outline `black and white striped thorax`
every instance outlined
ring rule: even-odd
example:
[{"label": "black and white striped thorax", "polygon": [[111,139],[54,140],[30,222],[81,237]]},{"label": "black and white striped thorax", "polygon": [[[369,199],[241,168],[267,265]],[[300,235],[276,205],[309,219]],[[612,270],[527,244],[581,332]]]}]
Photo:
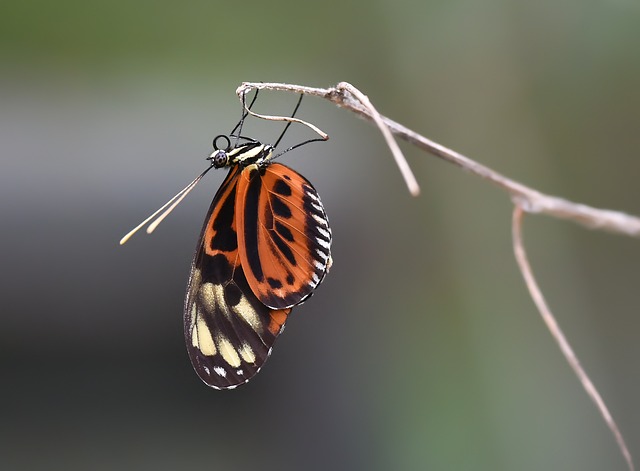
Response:
[{"label": "black and white striped thorax", "polygon": [[256,141],[252,141],[247,143],[241,144],[235,147],[229,147],[225,149],[215,149],[208,159],[212,161],[213,167],[220,168],[236,165],[243,167],[254,164],[261,168],[267,166],[273,158],[274,147],[268,144],[263,144]]}]

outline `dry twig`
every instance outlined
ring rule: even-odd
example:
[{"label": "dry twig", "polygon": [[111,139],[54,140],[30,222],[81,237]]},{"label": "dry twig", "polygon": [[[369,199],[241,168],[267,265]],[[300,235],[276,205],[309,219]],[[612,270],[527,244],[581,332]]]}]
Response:
[{"label": "dry twig", "polygon": [[[380,114],[382,122],[392,133],[422,149],[491,182],[509,193],[526,212],[546,214],[557,218],[570,220],[590,228],[610,231],[640,238],[640,218],[620,212],[595,208],[542,193],[521,183],[508,178],[493,170],[463,155],[433,141]],[[279,90],[305,94],[323,98],[351,111],[370,121],[375,121],[372,111],[350,92],[356,88],[345,82],[339,83],[336,87],[325,89],[278,83],[253,83],[245,82],[237,90],[238,96],[253,89]]]},{"label": "dry twig", "polygon": [[595,208],[543,193],[511,179],[461,154],[439,144],[378,113],[366,96],[351,84],[342,81],[335,87],[325,89],[279,83],[255,83],[245,82],[236,91],[240,97],[253,89],[279,90],[315,96],[329,100],[338,106],[347,109],[376,124],[385,138],[404,177],[410,192],[415,196],[419,193],[418,185],[391,133],[396,135],[422,149],[470,172],[490,182],[509,193],[514,204],[513,225],[513,242],[516,259],[530,294],[540,314],[567,361],[579,379],[586,392],[594,402],[616,441],[631,471],[635,470],[631,455],[623,437],[602,398],[584,370],[546,303],[531,270],[522,241],[521,224],[523,212],[545,214],[561,219],[569,220],[592,229],[599,229],[640,238],[640,218],[617,211]]},{"label": "dry twig", "polygon": [[534,276],[523,244],[522,231],[523,208],[519,204],[515,203],[512,222],[512,230],[514,253],[518,264],[530,294],[545,324],[587,393],[592,399],[615,438],[630,470],[634,469],[632,458],[621,433],[610,413],[604,401],[585,371],[547,304]]}]

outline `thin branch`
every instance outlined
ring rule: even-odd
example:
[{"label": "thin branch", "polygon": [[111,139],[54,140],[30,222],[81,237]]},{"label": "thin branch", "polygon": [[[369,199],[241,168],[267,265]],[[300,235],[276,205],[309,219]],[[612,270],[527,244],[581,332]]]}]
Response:
[{"label": "thin branch", "polygon": [[[596,208],[582,204],[572,202],[562,198],[545,194],[507,177],[463,155],[433,141],[382,115],[377,115],[392,133],[422,149],[470,172],[490,182],[508,192],[524,211],[531,213],[539,213],[575,222],[590,228],[609,231],[635,237],[640,237],[640,218],[622,212]],[[257,83],[245,82],[237,89],[237,94],[246,93],[252,89],[266,89],[302,93],[326,99],[339,106],[349,110],[368,120],[375,122],[374,113],[367,107],[351,92],[356,88],[344,81],[335,87],[325,89],[278,83]]]},{"label": "thin branch", "polygon": [[640,237],[640,218],[617,211],[595,208],[543,193],[505,176],[463,155],[433,141],[378,113],[365,95],[348,83],[342,82],[335,87],[325,89],[279,83],[257,83],[245,82],[236,90],[239,97],[253,89],[264,89],[284,91],[321,97],[364,118],[377,124],[384,136],[412,192],[411,174],[405,159],[397,145],[388,135],[389,131],[416,146],[498,186],[509,194],[515,206],[513,217],[513,240],[515,256],[531,296],[548,328],[583,387],[596,406],[613,435],[631,471],[635,469],[625,441],[602,398],[582,367],[548,307],[532,273],[522,241],[521,220],[524,212],[545,214],[560,219],[572,221],[592,229],[604,230],[634,237]]},{"label": "thin branch", "polygon": [[[382,115],[377,111],[366,95],[350,84],[346,82],[342,82],[336,87],[354,97],[367,113],[371,120],[376,124],[383,135],[390,150],[395,159],[407,186],[412,196],[418,196],[420,192],[420,188],[414,175],[411,170],[407,161],[394,138]],[[313,125],[304,121],[294,118],[289,118],[281,116],[276,116],[260,115],[248,109],[246,110],[254,116],[264,119],[269,120],[297,122],[309,127],[319,134],[324,140],[328,140],[328,135]],[[263,87],[252,87],[256,84],[244,83],[236,91],[237,95],[241,98],[253,88],[265,88]],[[317,93],[323,89],[313,89],[309,87],[300,87],[299,93],[308,94],[318,96],[324,96]],[[275,85],[282,88],[274,88],[280,90],[293,90],[289,87],[296,87],[296,86],[281,84],[261,84],[259,85]]]},{"label": "thin branch", "polygon": [[386,141],[388,146],[392,153],[409,189],[410,193],[414,196],[419,196],[420,189],[416,179],[411,170],[403,154],[383,118],[375,108],[366,95],[350,84],[346,82],[342,82],[337,85],[339,89],[356,97],[359,102],[363,105],[383,135]]},{"label": "thin branch", "polygon": [[586,373],[548,306],[533,274],[523,243],[521,228],[522,224],[523,208],[516,202],[513,213],[512,228],[514,254],[530,294],[542,318],[551,334],[588,395],[592,399],[615,439],[626,461],[630,471],[634,471],[634,466],[630,452],[617,425],[598,391]]}]

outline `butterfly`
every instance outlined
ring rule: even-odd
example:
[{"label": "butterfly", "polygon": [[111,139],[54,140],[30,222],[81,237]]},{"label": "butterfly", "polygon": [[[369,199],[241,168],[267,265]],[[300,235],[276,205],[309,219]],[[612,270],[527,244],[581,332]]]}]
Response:
[{"label": "butterfly", "polygon": [[[293,307],[305,301],[322,282],[332,263],[331,249],[332,234],[326,213],[316,190],[308,180],[295,170],[273,160],[291,150],[318,139],[309,140],[277,153],[275,149],[291,123],[289,122],[274,146],[240,136],[246,114],[244,101],[242,119],[230,134],[217,136],[213,142],[214,149],[208,158],[211,166],[164,206],[125,237],[121,243],[165,208],[170,206],[146,231],[151,232],[210,169],[228,168],[229,172],[215,195],[205,218],[192,263],[184,306],[184,333],[189,357],[196,372],[204,383],[216,389],[231,389],[247,382],[259,371],[269,356],[276,339],[284,329],[285,323]],[[301,100],[301,96],[291,117],[295,115]]]}]

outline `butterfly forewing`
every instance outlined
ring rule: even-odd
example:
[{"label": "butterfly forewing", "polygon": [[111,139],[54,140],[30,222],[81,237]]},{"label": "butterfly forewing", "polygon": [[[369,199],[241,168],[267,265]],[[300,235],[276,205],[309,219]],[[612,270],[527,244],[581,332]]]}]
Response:
[{"label": "butterfly forewing", "polygon": [[185,303],[184,322],[185,336],[189,355],[195,370],[205,383],[216,388],[232,388],[247,381],[256,374],[269,355],[272,346],[283,327],[290,309],[273,310],[259,301],[249,286],[242,267],[238,249],[236,217],[236,193],[241,169],[237,166],[233,166],[214,199],[205,220],[192,265]]},{"label": "butterfly forewing", "polygon": [[244,168],[238,179],[236,194],[236,222],[239,257],[248,283],[255,296],[265,305],[274,309],[289,308],[304,301],[321,282],[330,263],[331,234],[326,214],[316,190],[306,178],[283,164],[272,163],[262,168],[257,165],[250,165]]}]

